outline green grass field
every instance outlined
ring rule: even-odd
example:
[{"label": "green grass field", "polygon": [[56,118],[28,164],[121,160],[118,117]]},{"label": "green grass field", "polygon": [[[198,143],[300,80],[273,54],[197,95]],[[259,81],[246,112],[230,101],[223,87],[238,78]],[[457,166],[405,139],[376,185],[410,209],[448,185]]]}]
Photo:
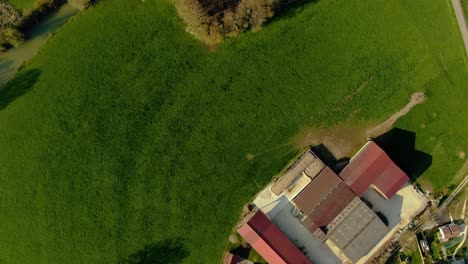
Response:
[{"label": "green grass field", "polygon": [[461,0],[461,1],[463,8],[465,16],[465,18],[468,17],[468,0]]},{"label": "green grass field", "polygon": [[19,10],[22,12],[24,12],[24,11],[32,8],[34,3],[37,0],[6,0],[8,1]]},{"label": "green grass field", "polygon": [[[165,263],[219,263],[227,238],[245,203],[277,173],[297,152],[288,140],[306,126],[318,127],[335,125],[360,126],[382,121],[405,104],[414,91],[428,91],[428,99],[398,122],[396,126],[416,132],[416,148],[433,155],[433,164],[421,178],[439,189],[448,185],[463,162],[457,155],[461,151],[467,151],[467,108],[463,107],[467,97],[467,61],[449,1],[322,0],[284,14],[257,33],[248,33],[226,42],[215,52],[211,52],[185,32],[184,27],[170,4],[159,0],[133,1],[104,1],[75,18],[49,40],[37,56],[23,68],[20,74],[0,91],[0,263],[139,263],[135,260],[161,260]],[[248,153],[259,154],[252,161],[246,158]],[[360,93],[354,92],[366,81],[366,85]]]}]

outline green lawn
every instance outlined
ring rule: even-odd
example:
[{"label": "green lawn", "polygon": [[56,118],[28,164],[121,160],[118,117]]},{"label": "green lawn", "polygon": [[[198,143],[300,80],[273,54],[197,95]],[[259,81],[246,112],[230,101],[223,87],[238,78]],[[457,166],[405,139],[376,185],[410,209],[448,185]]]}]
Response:
[{"label": "green lawn", "polygon": [[37,1],[35,0],[6,0],[8,1],[19,10],[22,12],[24,12],[24,11],[32,8],[34,3]]},{"label": "green lawn", "polygon": [[465,15],[465,20],[468,16],[468,0],[461,0],[461,3],[463,7]]},{"label": "green lawn", "polygon": [[[322,0],[281,16],[258,33],[249,33],[228,41],[215,52],[208,52],[205,47],[186,33],[172,6],[162,0],[115,0],[104,1],[75,18],[56,34],[15,79],[0,90],[0,263],[113,263],[124,260],[128,263],[162,259],[169,263],[219,263],[227,238],[244,204],[296,154],[294,146],[285,143],[304,126],[330,126],[339,123],[349,126],[362,126],[383,120],[403,106],[414,91],[427,91],[430,95],[425,103],[415,108],[396,125],[417,132],[417,148],[433,155],[433,164],[422,177],[438,188],[444,188],[464,161],[456,157],[460,150],[468,151],[466,137],[468,132],[466,100],[467,96],[467,61],[449,1]],[[250,161],[245,157],[248,153],[265,153]],[[367,81],[361,92],[354,91]]]}]

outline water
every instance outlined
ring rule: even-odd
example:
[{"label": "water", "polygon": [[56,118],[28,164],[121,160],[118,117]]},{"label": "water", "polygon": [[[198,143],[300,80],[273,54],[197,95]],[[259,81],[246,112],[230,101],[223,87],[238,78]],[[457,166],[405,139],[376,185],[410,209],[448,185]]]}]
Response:
[{"label": "water", "polygon": [[26,35],[27,41],[19,47],[11,49],[6,52],[0,54],[0,85],[5,83],[14,76],[17,71],[23,63],[31,59],[37,52],[42,45],[47,41],[49,34],[55,32],[79,11],[73,8],[69,4],[65,4],[56,11],[43,18],[39,23],[34,26],[31,32]]}]

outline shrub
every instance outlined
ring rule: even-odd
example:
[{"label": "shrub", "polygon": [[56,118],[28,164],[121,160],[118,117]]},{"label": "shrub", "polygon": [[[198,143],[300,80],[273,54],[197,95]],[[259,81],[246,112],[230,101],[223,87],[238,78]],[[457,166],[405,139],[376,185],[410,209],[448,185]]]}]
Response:
[{"label": "shrub", "polygon": [[19,25],[22,21],[22,16],[20,12],[13,6],[7,1],[3,0],[0,0],[0,30],[1,30],[8,26],[15,26]]},{"label": "shrub", "polygon": [[10,27],[6,27],[2,32],[4,40],[12,46],[17,47],[23,43],[24,41],[24,34],[17,29],[18,28]]},{"label": "shrub", "polygon": [[248,30],[260,30],[262,25],[270,18],[274,15],[274,11],[278,6],[278,0],[241,0],[236,7],[226,9],[211,16],[207,14],[198,0],[181,0],[176,2],[176,6],[179,16],[183,19],[187,26],[187,31],[202,41],[208,44],[218,43],[225,37],[234,36]]}]

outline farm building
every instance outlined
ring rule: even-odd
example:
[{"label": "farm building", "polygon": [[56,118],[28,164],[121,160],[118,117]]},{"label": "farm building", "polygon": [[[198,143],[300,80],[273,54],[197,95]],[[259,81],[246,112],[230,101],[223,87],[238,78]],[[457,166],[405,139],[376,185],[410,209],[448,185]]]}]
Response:
[{"label": "farm building", "polygon": [[[385,201],[392,198],[403,186],[409,179],[407,175],[393,163],[385,152],[374,142],[368,142],[351,160],[339,175],[326,165],[310,150],[304,154],[275,182],[268,187],[257,196],[254,202],[260,210],[237,231],[270,263],[306,263],[301,257],[294,261],[281,256],[280,250],[271,248],[281,247],[280,240],[285,240],[283,248],[291,248],[291,252],[299,255],[298,247],[307,249],[301,255],[310,261],[321,262],[334,257],[334,264],[344,259],[355,263],[368,253],[389,233],[390,229],[379,215],[371,209],[372,205],[366,204],[360,197],[372,187],[383,196]],[[281,239],[264,238],[264,232],[259,232],[262,226],[271,226],[273,231],[269,231],[269,236],[278,235]],[[325,251],[329,253],[318,258],[313,254],[321,254]],[[340,254],[340,260],[329,254]],[[277,227],[274,223],[278,223],[281,228]]]},{"label": "farm building", "polygon": [[451,239],[452,238],[460,236],[462,234],[462,230],[459,225],[458,225],[454,223],[451,223],[444,226],[439,227],[439,234],[438,234],[441,241],[447,241]]},{"label": "farm building", "polygon": [[392,198],[395,193],[407,182],[409,181],[409,178],[390,158],[375,142],[369,141],[350,161],[340,174],[340,176],[356,195],[360,197],[371,187],[375,188],[378,192],[388,199]]},{"label": "farm building", "polygon": [[329,239],[352,261],[355,262],[372,249],[388,232],[388,228],[382,221],[360,198],[356,196],[340,177],[327,166],[309,185],[305,187],[302,191],[293,201],[297,208],[303,212],[304,216],[301,222],[316,238],[323,242]]},{"label": "farm building", "polygon": [[281,264],[288,264],[292,263],[303,264],[312,264],[312,262],[289,240],[283,232],[277,227],[271,221],[262,211],[257,211],[246,223],[238,229],[238,233],[267,261],[270,263]]}]

